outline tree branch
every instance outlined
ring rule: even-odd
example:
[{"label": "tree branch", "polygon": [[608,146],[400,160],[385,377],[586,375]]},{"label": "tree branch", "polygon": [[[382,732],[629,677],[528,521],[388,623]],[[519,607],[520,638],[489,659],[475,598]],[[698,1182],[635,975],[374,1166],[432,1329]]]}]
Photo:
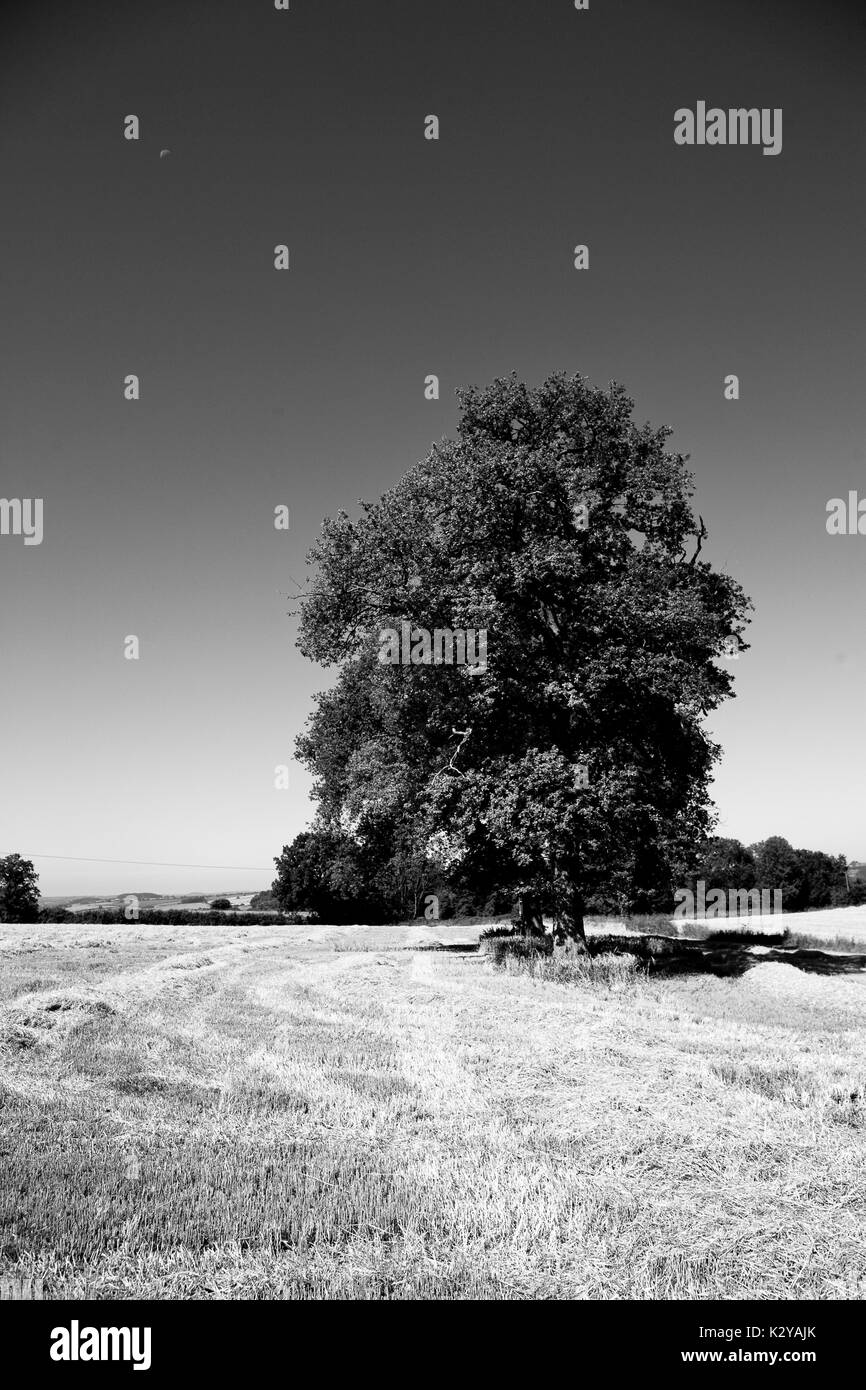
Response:
[{"label": "tree branch", "polygon": [[708,536],[708,532],[703,520],[702,516],[699,515],[699,521],[700,525],[699,530],[694,533],[697,541],[696,549],[693,555],[689,561],[689,567],[694,566],[701,551],[703,539]]}]

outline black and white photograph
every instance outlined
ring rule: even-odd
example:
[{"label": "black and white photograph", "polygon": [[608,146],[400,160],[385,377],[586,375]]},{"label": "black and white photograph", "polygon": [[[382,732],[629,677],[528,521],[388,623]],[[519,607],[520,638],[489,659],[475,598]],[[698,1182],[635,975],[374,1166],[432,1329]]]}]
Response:
[{"label": "black and white photograph", "polygon": [[290,1303],[591,1303],[609,1372],[735,1362],[827,1371],[855,1337],[866,1289],[866,431],[864,230],[866,7],[849,0],[5,0],[0,28],[0,1327],[42,1376],[207,1371],[176,1339],[183,1314],[221,1368],[221,1327],[256,1339],[262,1367],[279,1368]]}]

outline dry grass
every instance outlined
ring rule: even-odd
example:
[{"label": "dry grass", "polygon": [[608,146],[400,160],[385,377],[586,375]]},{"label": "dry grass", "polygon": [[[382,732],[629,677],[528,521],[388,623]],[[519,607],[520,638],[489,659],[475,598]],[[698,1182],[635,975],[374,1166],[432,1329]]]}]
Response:
[{"label": "dry grass", "polygon": [[760,965],[740,979],[649,979],[626,958],[539,962],[535,973],[496,969],[478,953],[399,949],[474,940],[478,931],[444,924],[395,929],[92,927],[4,928],[0,1009],[0,1287],[43,1288],[46,1297],[534,1298],[846,1298],[866,1286],[863,1245],[864,977],[803,975],[784,963]]},{"label": "dry grass", "polygon": [[[694,919],[680,918],[670,919],[674,930],[680,929],[683,935],[700,937],[710,933],[740,929],[755,933],[766,932],[772,934],[783,932],[835,950],[832,942],[843,942],[855,949],[866,950],[866,907],[854,907],[819,909],[796,913],[787,912],[737,917]],[[634,924],[639,925],[642,919],[634,918]]]}]

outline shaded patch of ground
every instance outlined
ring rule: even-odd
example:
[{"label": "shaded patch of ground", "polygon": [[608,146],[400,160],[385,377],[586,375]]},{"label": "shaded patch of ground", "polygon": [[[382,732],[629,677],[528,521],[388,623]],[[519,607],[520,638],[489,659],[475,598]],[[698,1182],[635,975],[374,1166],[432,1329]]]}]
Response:
[{"label": "shaded patch of ground", "polygon": [[722,977],[737,977],[760,965],[776,962],[790,965],[805,972],[823,975],[854,974],[866,971],[866,953],[853,954],[762,944],[767,938],[727,941],[723,934],[696,941],[675,937],[648,934],[640,937],[607,935],[590,940],[590,954],[595,955],[612,952],[633,955],[649,973],[664,977],[683,974],[704,973]]}]

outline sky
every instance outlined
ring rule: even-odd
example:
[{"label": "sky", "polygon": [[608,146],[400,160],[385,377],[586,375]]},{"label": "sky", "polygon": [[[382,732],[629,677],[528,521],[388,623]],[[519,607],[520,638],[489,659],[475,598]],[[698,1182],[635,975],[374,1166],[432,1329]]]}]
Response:
[{"label": "sky", "polygon": [[[827,501],[865,491],[863,6],[790,0],[593,0],[585,12],[565,0],[293,0],[287,12],[261,0],[64,4],[6,4],[0,24],[0,334],[0,497],[43,499],[43,543],[0,534],[0,851],[34,857],[43,894],[257,890],[270,884],[273,858],[312,818],[309,775],[292,757],[315,693],[334,679],[298,652],[291,600],[323,517],[381,494],[457,424],[454,388],[514,372],[533,383],[560,369],[624,383],[639,421],[674,426],[672,446],[688,453],[708,537],[702,556],[737,577],[756,605],[748,650],[736,662],[736,695],[708,723],[724,750],[714,785],[720,832],[750,842],[779,833],[798,845],[865,860],[866,535],[828,535]],[[706,105],[783,109],[783,150],[675,145],[675,110]],[[127,374],[140,376],[140,400],[123,399]],[[290,270],[274,269],[274,246],[289,246]],[[589,246],[589,269],[574,270],[574,245]],[[275,506],[290,507],[290,530],[274,529]],[[424,398],[427,374],[440,376],[440,400]],[[439,141],[423,138],[427,115],[440,117]],[[126,115],[139,116],[140,139],[124,139]],[[740,399],[725,400],[725,376],[739,376]],[[124,659],[126,636],[139,637],[140,660]],[[289,765],[288,790],[274,787],[276,766]]]}]

